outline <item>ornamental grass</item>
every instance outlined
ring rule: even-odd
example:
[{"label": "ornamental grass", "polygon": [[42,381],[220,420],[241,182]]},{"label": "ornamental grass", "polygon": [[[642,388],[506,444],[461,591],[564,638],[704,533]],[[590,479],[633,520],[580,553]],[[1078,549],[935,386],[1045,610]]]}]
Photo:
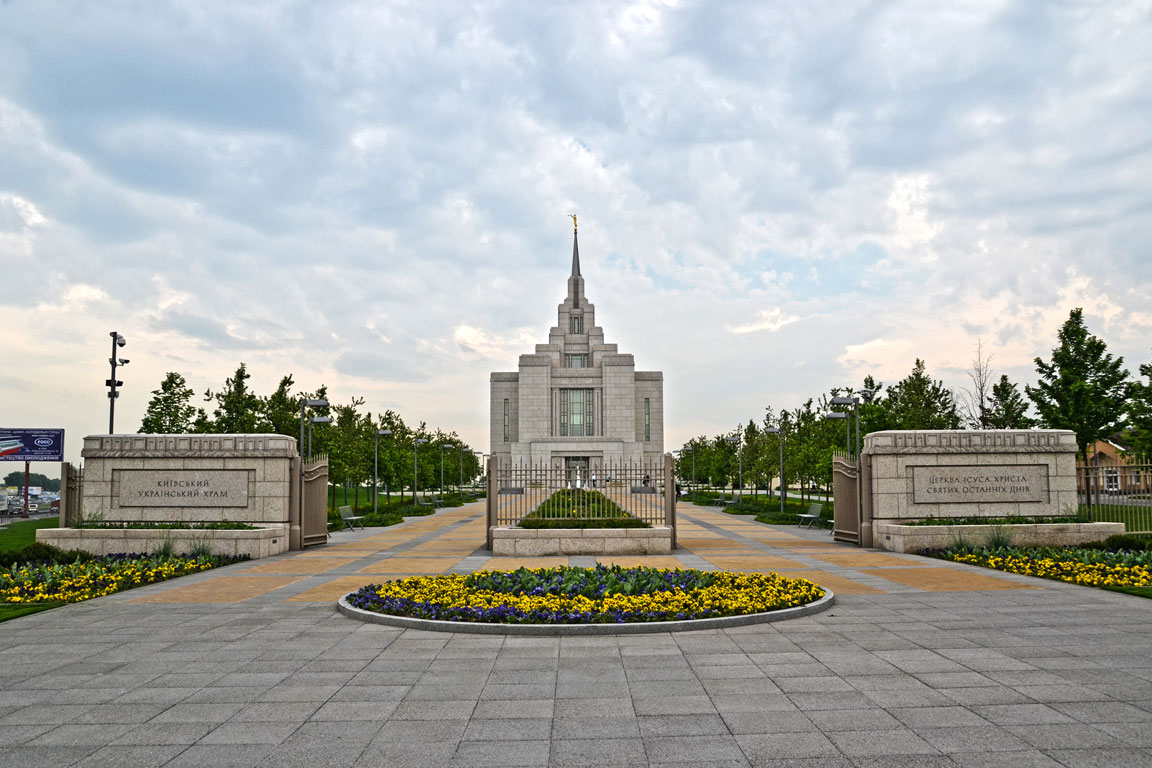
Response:
[{"label": "ornamental grass", "polygon": [[1109,550],[1092,547],[983,548],[957,547],[931,553],[938,557],[956,562],[966,563],[1008,572],[1062,581],[1081,585],[1106,588],[1123,587],[1140,587],[1152,585],[1152,552],[1126,549]]},{"label": "ornamental grass", "polygon": [[353,607],[396,616],[448,621],[523,624],[593,624],[675,621],[755,614],[804,605],[823,597],[826,591],[808,580],[782,577],[774,573],[709,572],[598,565],[594,568],[519,569],[505,572],[493,571],[408,578],[364,587],[346,598]]},{"label": "ornamental grass", "polygon": [[248,559],[248,555],[234,556],[207,555],[194,557],[184,556],[158,556],[143,554],[113,554],[80,562],[56,563],[48,561],[18,564],[0,570],[0,603],[8,603],[77,602],[226,565]]}]

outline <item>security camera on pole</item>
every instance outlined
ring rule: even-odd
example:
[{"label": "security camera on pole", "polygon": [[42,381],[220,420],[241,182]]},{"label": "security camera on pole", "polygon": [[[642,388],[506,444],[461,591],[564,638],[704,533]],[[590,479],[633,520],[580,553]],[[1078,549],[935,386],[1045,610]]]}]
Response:
[{"label": "security camera on pole", "polygon": [[117,348],[126,346],[125,338],[113,330],[109,335],[112,339],[112,354],[109,360],[111,368],[111,377],[105,383],[110,389],[108,396],[110,401],[109,410],[109,434],[114,434],[114,411],[115,401],[119,396],[118,387],[122,386],[123,382],[116,379],[117,366],[127,365],[130,361],[124,358],[117,358]]}]

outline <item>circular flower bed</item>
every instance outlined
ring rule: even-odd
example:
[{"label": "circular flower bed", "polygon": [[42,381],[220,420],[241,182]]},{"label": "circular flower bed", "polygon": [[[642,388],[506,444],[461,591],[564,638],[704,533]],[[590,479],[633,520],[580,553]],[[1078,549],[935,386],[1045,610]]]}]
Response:
[{"label": "circular flower bed", "polygon": [[757,573],[709,572],[598,565],[594,568],[519,569],[515,571],[413,577],[364,587],[347,597],[348,604],[359,609],[396,616],[443,621],[516,624],[606,624],[678,621],[758,614],[805,605],[824,596],[825,590],[810,581]]}]

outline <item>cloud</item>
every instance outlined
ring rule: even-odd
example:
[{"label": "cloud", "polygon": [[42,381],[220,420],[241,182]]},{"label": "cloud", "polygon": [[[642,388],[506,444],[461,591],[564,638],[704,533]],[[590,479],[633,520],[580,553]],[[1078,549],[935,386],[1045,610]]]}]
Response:
[{"label": "cloud", "polygon": [[0,344],[24,360],[31,391],[0,382],[31,420],[95,433],[102,428],[104,343],[113,327],[127,336],[134,351],[118,418],[138,421],[148,395],[170,368],[185,371],[196,388],[217,387],[243,358],[264,390],[290,371],[305,389],[319,386],[458,431],[478,447],[487,443],[487,373],[514,369],[518,355],[545,341],[564,293],[570,249],[567,213],[580,214],[582,266],[601,326],[643,369],[664,370],[669,446],[693,434],[710,433],[871,373],[894,381],[919,357],[956,386],[979,338],[1013,378],[1027,380],[1072,306],[1084,306],[1090,328],[1135,366],[1151,349],[1152,144],[1145,137],[1152,101],[1151,21],[1142,3],[800,4],[631,3],[470,5],[333,2],[68,3],[16,1],[0,4],[0,258],[9,267],[0,301],[7,313],[34,310],[36,323],[0,329]]},{"label": "cloud", "polygon": [[734,327],[728,326],[729,333],[743,334],[761,331],[775,332],[800,320],[799,316],[785,314],[781,308],[777,307],[769,310],[761,310],[756,313],[757,319],[751,323]]}]

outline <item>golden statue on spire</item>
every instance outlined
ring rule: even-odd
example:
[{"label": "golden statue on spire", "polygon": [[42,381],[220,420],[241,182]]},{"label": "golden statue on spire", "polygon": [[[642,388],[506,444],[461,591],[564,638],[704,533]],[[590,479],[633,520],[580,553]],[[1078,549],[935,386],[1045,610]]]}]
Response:
[{"label": "golden statue on spire", "polygon": [[573,219],[574,231],[577,231],[578,227],[577,226],[577,215],[575,214],[569,214],[569,217]]}]

